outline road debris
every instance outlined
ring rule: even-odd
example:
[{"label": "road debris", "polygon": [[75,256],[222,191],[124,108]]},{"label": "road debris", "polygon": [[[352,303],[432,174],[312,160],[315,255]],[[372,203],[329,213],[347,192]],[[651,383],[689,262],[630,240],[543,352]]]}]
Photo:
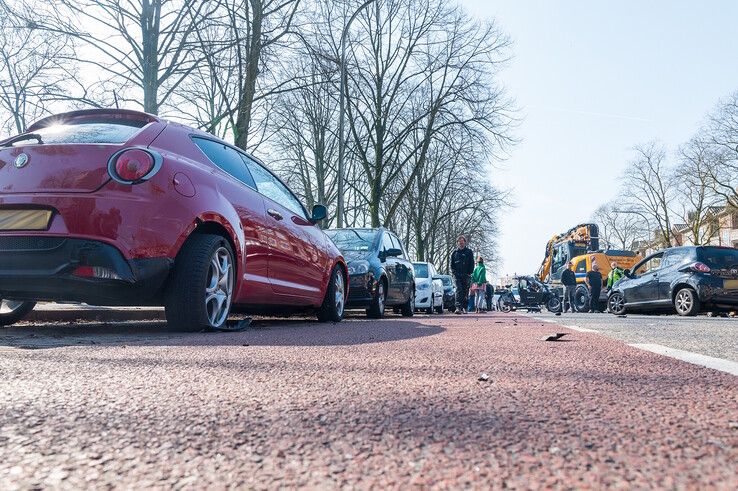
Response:
[{"label": "road debris", "polygon": [[478,380],[478,381],[482,381],[485,382],[489,381],[490,378],[488,374],[483,372],[479,375]]},{"label": "road debris", "polygon": [[555,333],[541,338],[542,341],[557,341],[568,334],[569,333]]},{"label": "road debris", "polygon": [[245,318],[236,320],[229,320],[222,326],[215,330],[226,332],[239,332],[244,330],[248,328],[253,320],[249,317]]}]

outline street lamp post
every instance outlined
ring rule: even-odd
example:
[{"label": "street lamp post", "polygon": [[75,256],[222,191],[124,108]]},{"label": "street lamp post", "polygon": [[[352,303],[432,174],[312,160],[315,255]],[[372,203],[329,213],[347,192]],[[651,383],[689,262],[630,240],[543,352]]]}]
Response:
[{"label": "street lamp post", "polygon": [[345,105],[346,75],[346,37],[352,22],[362,10],[378,0],[367,0],[354,12],[345,25],[341,37],[340,81],[339,112],[339,154],[338,163],[337,202],[337,228],[343,228],[344,206],[344,167],[345,145],[344,127],[345,125]]}]

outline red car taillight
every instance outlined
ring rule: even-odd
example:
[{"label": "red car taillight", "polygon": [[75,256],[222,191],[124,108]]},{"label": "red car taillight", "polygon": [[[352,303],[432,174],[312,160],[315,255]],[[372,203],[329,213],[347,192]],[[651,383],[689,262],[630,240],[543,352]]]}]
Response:
[{"label": "red car taillight", "polygon": [[703,263],[701,262],[696,262],[690,266],[690,270],[691,269],[696,272],[706,273],[710,273],[711,272],[711,268]]},{"label": "red car taillight", "polygon": [[111,157],[108,163],[108,171],[110,175],[115,181],[125,184],[136,184],[147,180],[153,176],[161,166],[162,161],[161,156],[157,153],[148,149],[138,148],[128,148],[117,152]]}]

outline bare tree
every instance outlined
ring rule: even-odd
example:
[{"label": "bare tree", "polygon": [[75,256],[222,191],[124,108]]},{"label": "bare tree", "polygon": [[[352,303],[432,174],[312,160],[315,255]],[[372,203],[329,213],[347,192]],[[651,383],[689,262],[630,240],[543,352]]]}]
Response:
[{"label": "bare tree", "polygon": [[60,64],[60,59],[72,51],[68,39],[46,35],[42,32],[6,26],[0,30],[0,107],[5,112],[0,123],[4,132],[13,133],[22,133],[31,122],[50,113],[57,103],[67,98],[65,87],[71,78],[67,68]]},{"label": "bare tree", "polygon": [[434,143],[429,151],[426,163],[417,177],[401,208],[406,210],[407,219],[411,220],[411,229],[414,242],[411,247],[419,260],[429,260],[433,262],[446,257],[439,252],[449,243],[455,245],[455,236],[448,239],[443,228],[446,219],[458,220],[463,217],[489,225],[486,229],[470,229],[465,232],[476,236],[478,245],[490,241],[496,231],[493,225],[497,211],[506,204],[506,193],[493,188],[488,178],[487,166],[477,159],[478,148],[461,133],[456,135],[457,138]]},{"label": "bare tree", "polygon": [[713,237],[718,233],[719,228],[715,215],[715,209],[724,207],[725,200],[716,190],[714,178],[722,161],[721,156],[715,153],[714,148],[710,143],[702,139],[695,137],[680,148],[680,161],[674,172],[676,186],[679,196],[678,204],[680,211],[680,218],[687,227],[691,243],[695,245],[708,244]]},{"label": "bare tree", "polygon": [[454,128],[460,132],[474,133],[491,148],[497,149],[510,141],[507,130],[509,105],[493,82],[492,76],[498,64],[504,61],[508,40],[492,25],[481,26],[471,22],[460,11],[439,0],[390,0],[379,2],[359,17],[350,50],[352,62],[347,93],[348,122],[357,160],[367,185],[368,209],[372,227],[390,223],[424,165],[432,142],[443,129]]},{"label": "bare tree", "polygon": [[144,111],[157,115],[178,87],[202,61],[193,55],[193,34],[218,5],[220,1],[191,0],[51,0],[45,3],[30,1],[14,15],[24,20],[28,27],[71,38],[80,43],[75,59],[103,76],[106,84],[116,84],[121,92],[116,94],[116,100],[123,103],[140,105]]},{"label": "bare tree", "polygon": [[672,226],[674,222],[672,208],[676,195],[675,179],[666,162],[666,152],[662,145],[655,142],[635,146],[634,151],[636,155],[624,173],[624,184],[622,194],[625,206],[623,211],[638,215],[648,222],[654,224],[658,242],[667,247],[674,245],[673,240]]},{"label": "bare tree", "polygon": [[281,158],[275,162],[290,185],[297,190],[309,208],[318,203],[327,205],[331,213],[326,225],[333,224],[337,189],[337,143],[336,126],[338,106],[335,96],[335,81],[337,74],[333,65],[313,56],[307,59],[295,60],[293,67],[295,71],[308,75],[307,83],[293,91],[278,96],[273,123],[281,130],[274,135],[273,144]]},{"label": "bare tree", "polygon": [[717,108],[708,115],[708,126],[704,129],[702,138],[713,144],[715,148],[712,152],[716,161],[720,160],[718,164],[712,167],[714,189],[720,195],[734,208],[738,208],[738,90],[718,104]]},{"label": "bare tree", "polygon": [[296,53],[292,46],[294,39],[310,33],[300,31],[295,22],[299,15],[300,0],[219,0],[217,8],[202,19],[200,28],[193,32],[195,58],[201,60],[190,77],[176,89],[177,104],[187,107],[185,119],[199,127],[233,140],[236,146],[254,151],[259,145],[269,139],[278,128],[269,119],[274,116],[272,104],[277,96],[300,86],[303,74],[289,70]]},{"label": "bare tree", "polygon": [[600,238],[605,248],[627,250],[631,249],[635,241],[648,239],[650,234],[650,227],[644,218],[638,214],[619,209],[620,202],[611,202],[598,207],[593,214],[592,218],[594,222],[598,224],[600,233]]}]

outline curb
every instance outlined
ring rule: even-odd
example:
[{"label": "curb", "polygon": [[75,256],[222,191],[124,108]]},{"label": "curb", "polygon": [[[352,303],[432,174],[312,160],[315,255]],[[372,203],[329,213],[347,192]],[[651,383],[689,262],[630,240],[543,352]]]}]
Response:
[{"label": "curb", "polygon": [[152,320],[161,321],[165,320],[164,310],[160,308],[115,308],[93,307],[65,308],[36,308],[23,319],[23,321],[30,322],[62,322],[83,321],[110,322],[133,321]]}]

